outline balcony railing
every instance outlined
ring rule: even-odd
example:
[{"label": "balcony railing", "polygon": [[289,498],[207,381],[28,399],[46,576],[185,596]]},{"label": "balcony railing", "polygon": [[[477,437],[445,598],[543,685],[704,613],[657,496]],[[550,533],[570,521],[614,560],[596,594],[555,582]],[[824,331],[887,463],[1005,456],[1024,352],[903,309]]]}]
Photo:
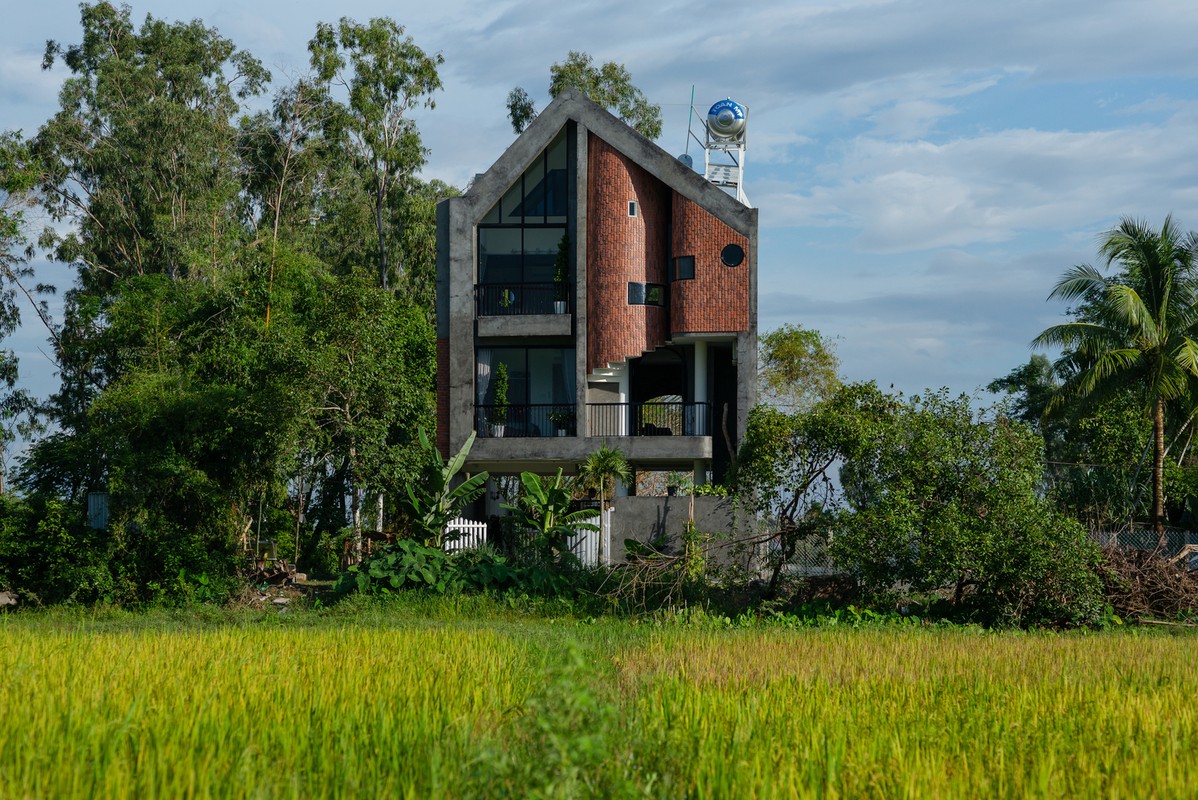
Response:
[{"label": "balcony railing", "polygon": [[574,436],[576,429],[574,404],[531,404],[527,405],[510,405],[502,419],[495,405],[476,405],[476,431],[479,437],[538,438],[560,436]]},{"label": "balcony railing", "polygon": [[570,313],[572,304],[573,284],[539,283],[507,283],[503,284],[476,284],[477,316],[524,315]]},{"label": "balcony railing", "polygon": [[[711,436],[711,406],[707,403],[665,402],[645,402],[641,403],[610,403],[588,404],[589,422],[587,435],[593,437],[662,436]],[[483,438],[542,438],[560,436],[575,436],[577,432],[575,408],[574,404],[530,404],[509,406],[505,417],[501,418],[495,405],[476,405],[476,433]]]},{"label": "balcony railing", "polygon": [[610,403],[588,404],[589,424],[588,435],[592,437],[643,436],[711,436],[710,403],[669,402],[644,402],[640,403]]}]

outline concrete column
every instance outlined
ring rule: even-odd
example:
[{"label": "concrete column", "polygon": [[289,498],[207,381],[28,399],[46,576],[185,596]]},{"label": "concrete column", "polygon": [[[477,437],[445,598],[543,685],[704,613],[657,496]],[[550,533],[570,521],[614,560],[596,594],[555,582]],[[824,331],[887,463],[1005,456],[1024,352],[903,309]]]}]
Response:
[{"label": "concrete column", "polygon": [[[618,380],[618,402],[626,404],[630,402],[630,369],[626,360],[621,366],[617,376]],[[618,435],[623,436],[629,435],[629,420],[631,413],[631,407],[626,407],[622,415]]]},{"label": "concrete column", "polygon": [[707,341],[697,339],[694,343],[694,402],[699,403],[708,402],[708,350]]}]

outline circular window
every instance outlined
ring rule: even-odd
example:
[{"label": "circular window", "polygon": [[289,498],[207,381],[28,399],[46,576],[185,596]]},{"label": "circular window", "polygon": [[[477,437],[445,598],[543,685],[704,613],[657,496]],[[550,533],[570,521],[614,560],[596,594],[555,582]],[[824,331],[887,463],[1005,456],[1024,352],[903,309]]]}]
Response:
[{"label": "circular window", "polygon": [[723,264],[730,267],[735,267],[743,263],[745,255],[743,248],[736,244],[729,244],[722,249],[720,258]]}]

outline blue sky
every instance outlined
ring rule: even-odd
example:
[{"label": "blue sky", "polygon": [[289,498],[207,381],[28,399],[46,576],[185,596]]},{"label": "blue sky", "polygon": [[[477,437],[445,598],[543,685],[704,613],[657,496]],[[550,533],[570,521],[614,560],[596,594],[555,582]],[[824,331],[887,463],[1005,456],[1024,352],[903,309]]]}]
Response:
[{"label": "blue sky", "polygon": [[[674,153],[684,149],[691,86],[701,109],[728,95],[750,107],[746,191],[761,212],[760,327],[798,323],[836,337],[845,375],[910,392],[942,386],[968,394],[1027,360],[1029,341],[1064,310],[1044,300],[1066,267],[1095,259],[1097,236],[1128,214],[1159,224],[1169,212],[1186,228],[1198,228],[1198,4],[1188,0],[1009,0],[1004,3],[932,0],[719,3],[709,2],[435,2],[312,2],[161,2],[134,2],[134,17],[199,18],[263,60],[280,85],[306,69],[306,44],[318,21],[391,15],[427,50],[444,54],[444,90],[419,119],[431,156],[424,174],[461,185],[490,165],[513,139],[502,104],[509,89],[521,84],[544,106],[549,66],[573,48],[623,63],[666,119],[661,145]],[[44,40],[78,41],[78,9],[72,1],[9,4],[0,38],[0,127],[32,130],[52,112],[63,70],[39,71]],[[42,392],[54,385],[40,331],[30,326],[15,342],[29,384]],[[41,270],[63,287],[71,276],[61,265]]]}]

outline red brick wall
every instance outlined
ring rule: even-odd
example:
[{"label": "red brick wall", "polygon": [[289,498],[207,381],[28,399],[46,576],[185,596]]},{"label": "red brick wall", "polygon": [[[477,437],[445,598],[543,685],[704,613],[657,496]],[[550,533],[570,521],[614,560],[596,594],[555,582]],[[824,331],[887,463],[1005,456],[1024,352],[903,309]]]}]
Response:
[{"label": "red brick wall", "polygon": [[[587,256],[587,372],[640,355],[664,343],[668,337],[666,308],[628,304],[628,282],[667,283],[668,237],[671,208],[669,191],[663,184],[592,133],[588,141]],[[638,216],[628,216],[628,203],[631,199],[638,202]]]},{"label": "red brick wall", "polygon": [[[673,200],[672,256],[694,255],[695,259],[695,278],[671,283],[671,334],[731,332],[748,331],[749,256],[747,239],[697,205],[675,193]],[[736,267],[725,266],[720,260],[721,249],[728,244],[739,244],[747,254],[742,264]]]},{"label": "red brick wall", "polygon": [[436,444],[443,457],[448,457],[449,443],[449,339],[443,337],[436,340],[436,357],[437,361],[436,372]]}]

